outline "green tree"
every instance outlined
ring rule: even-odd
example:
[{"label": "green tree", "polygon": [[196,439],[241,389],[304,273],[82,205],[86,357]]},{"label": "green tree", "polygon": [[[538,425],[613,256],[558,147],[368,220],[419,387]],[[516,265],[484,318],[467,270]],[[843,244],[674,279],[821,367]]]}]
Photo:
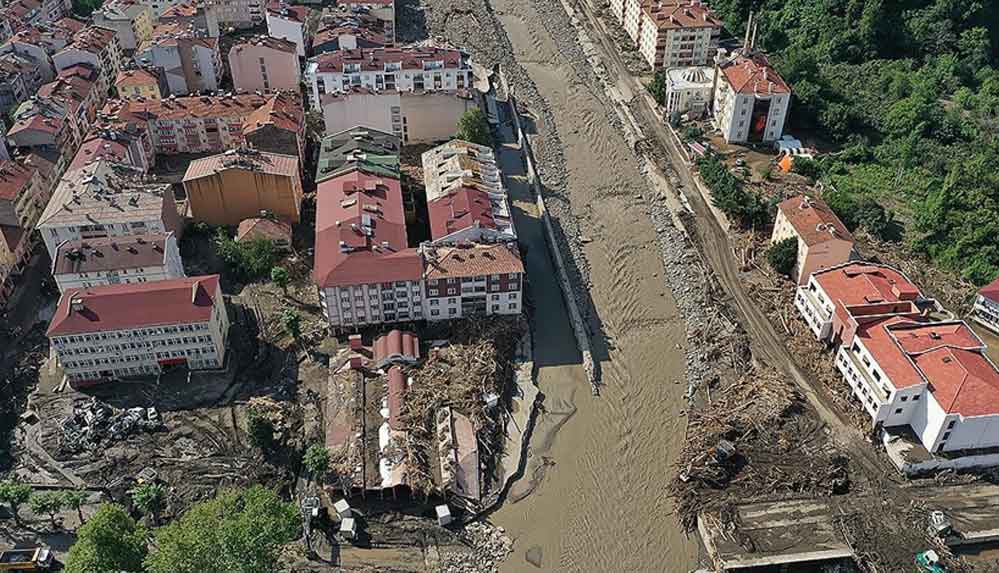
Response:
[{"label": "green tree", "polygon": [[64,506],[68,509],[76,510],[81,526],[84,522],[82,508],[86,503],[88,499],[88,493],[83,490],[66,490],[62,492]]},{"label": "green tree", "polygon": [[132,500],[133,504],[145,514],[151,518],[153,526],[158,525],[159,517],[165,498],[165,490],[161,485],[152,483],[144,483],[138,485],[129,492]]},{"label": "green tree", "polygon": [[214,241],[216,252],[232,273],[242,280],[247,281],[256,280],[267,276],[276,258],[273,242],[265,239],[258,239],[247,242],[238,242],[233,240],[224,229],[219,228],[216,233]]},{"label": "green tree", "polygon": [[122,506],[104,503],[85,525],[81,526],[77,534],[77,541],[70,549],[65,565],[65,573],[96,573],[117,572],[138,573],[142,571],[142,563],[147,553],[145,529],[137,525]]},{"label": "green tree", "polygon": [[266,415],[254,408],[250,408],[248,412],[248,433],[253,444],[261,450],[265,452],[270,452],[274,446],[274,437],[275,429],[272,421]]},{"label": "green tree", "polygon": [[307,448],[304,456],[303,463],[311,479],[321,482],[323,477],[329,472],[330,462],[330,455],[328,450],[321,443],[314,443]]},{"label": "green tree", "polygon": [[62,491],[44,491],[33,493],[28,502],[31,511],[37,514],[42,513],[48,514],[51,523],[54,528],[56,525],[55,515],[65,508],[65,500]]},{"label": "green tree", "polygon": [[490,127],[484,113],[478,108],[472,108],[465,112],[458,121],[456,138],[485,146],[491,147],[493,142]]},{"label": "green tree", "polygon": [[767,260],[771,267],[778,273],[787,277],[791,277],[797,262],[797,254],[798,246],[796,238],[786,238],[771,245],[767,252]]},{"label": "green tree", "polygon": [[665,101],[667,88],[666,73],[662,70],[658,70],[655,74],[652,80],[647,87],[654,100],[660,105],[665,105]]},{"label": "green tree", "polygon": [[31,485],[12,479],[0,481],[0,503],[8,504],[16,524],[20,525],[19,509],[23,504],[28,503],[33,491]]},{"label": "green tree", "polygon": [[282,312],[281,318],[284,329],[297,342],[301,336],[301,316],[294,310],[287,309]]},{"label": "green tree", "polygon": [[300,515],[295,505],[281,500],[274,492],[258,485],[245,490],[224,491],[213,499],[196,504],[179,519],[158,530],[155,537],[156,551],[148,555],[145,564],[147,573],[198,573],[208,571],[216,573],[272,573],[275,569],[281,547],[300,536]]},{"label": "green tree", "polygon": [[272,268],[270,274],[272,282],[281,289],[283,294],[287,296],[287,289],[290,279],[288,271],[282,267],[278,266]]}]

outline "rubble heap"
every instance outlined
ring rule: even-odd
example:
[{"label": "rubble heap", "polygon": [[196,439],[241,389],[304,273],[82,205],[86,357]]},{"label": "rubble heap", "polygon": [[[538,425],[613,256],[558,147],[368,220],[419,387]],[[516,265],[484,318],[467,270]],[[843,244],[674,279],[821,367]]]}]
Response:
[{"label": "rubble heap", "polygon": [[82,450],[94,450],[103,443],[110,441],[118,441],[137,431],[155,431],[162,426],[159,414],[155,407],[135,407],[124,410],[115,408],[94,397],[85,402],[74,404],[72,413],[62,421],[61,428],[63,433],[62,446],[70,452],[78,452]]},{"label": "rubble heap", "polygon": [[497,571],[499,563],[505,559],[512,551],[513,540],[506,536],[504,530],[484,523],[475,522],[468,525],[458,534],[469,547],[471,551],[442,551],[437,570],[443,573],[486,573]]}]

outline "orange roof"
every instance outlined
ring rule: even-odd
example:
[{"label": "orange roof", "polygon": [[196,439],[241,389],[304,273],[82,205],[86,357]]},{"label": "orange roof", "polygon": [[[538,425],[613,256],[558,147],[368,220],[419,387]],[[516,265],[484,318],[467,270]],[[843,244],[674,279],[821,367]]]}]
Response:
[{"label": "orange roof", "polygon": [[292,21],[299,23],[304,23],[308,17],[310,11],[309,7],[297,5],[290,5],[279,0],[268,2],[266,9],[269,15]]},{"label": "orange roof", "polygon": [[27,185],[35,171],[34,169],[11,160],[0,161],[0,199],[8,201],[12,201],[16,199],[20,193]]},{"label": "orange roof", "polygon": [[978,294],[994,302],[999,303],[999,277],[992,282],[979,290]]},{"label": "orange roof", "polygon": [[748,57],[740,55],[727,62],[721,64],[720,68],[735,92],[750,95],[764,95],[789,94],[791,90],[785,82],[769,63],[766,57],[760,53],[756,53]]},{"label": "orange roof", "polygon": [[825,202],[819,199],[802,195],[792,197],[783,201],[778,205],[778,209],[794,228],[799,237],[804,241],[806,245],[811,246],[834,240],[854,241],[851,233]]},{"label": "orange roof", "polygon": [[292,228],[290,224],[277,220],[266,218],[248,218],[240,222],[236,236],[236,241],[242,241],[253,240],[261,238],[276,241],[291,241],[292,235]]},{"label": "orange roof", "polygon": [[646,15],[651,18],[658,29],[709,28],[722,28],[721,22],[707,5],[697,1],[667,0],[667,1],[643,3],[642,8]]},{"label": "orange roof", "polygon": [[426,256],[426,265],[425,278],[432,279],[471,277],[485,276],[494,274],[523,273],[524,267],[515,246],[500,243],[496,244],[461,244],[451,247],[437,247]]},{"label": "orange roof", "polygon": [[270,125],[281,129],[297,133],[304,127],[304,110],[300,98],[288,93],[279,93],[268,97],[266,101],[255,109],[246,119],[244,123],[244,134],[248,134],[262,127]]},{"label": "orange roof", "polygon": [[189,165],[183,179],[185,182],[190,180],[203,178],[228,169],[239,169],[289,177],[299,177],[298,156],[286,155],[260,151],[248,148],[229,149],[222,153],[194,160]]},{"label": "orange roof", "polygon": [[119,72],[114,85],[126,87],[133,86],[158,85],[159,82],[157,77],[149,71],[142,69],[136,69],[132,70],[124,70]]},{"label": "orange roof", "polygon": [[230,50],[230,56],[234,50],[237,54],[244,49],[252,47],[264,47],[283,52],[293,54],[297,54],[297,48],[295,43],[282,38],[278,38],[266,35],[261,35],[250,38],[248,38],[234,45]]}]

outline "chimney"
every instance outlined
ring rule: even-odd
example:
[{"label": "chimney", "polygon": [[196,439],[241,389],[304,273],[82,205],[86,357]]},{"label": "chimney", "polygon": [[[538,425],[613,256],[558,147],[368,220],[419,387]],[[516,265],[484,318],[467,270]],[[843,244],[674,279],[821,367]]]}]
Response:
[{"label": "chimney", "polygon": [[363,345],[362,342],[362,338],[361,334],[353,334],[348,337],[349,344],[349,348],[354,351],[361,350]]},{"label": "chimney", "polygon": [[72,297],[70,303],[70,312],[74,313],[82,312],[85,307],[83,299],[79,297]]}]

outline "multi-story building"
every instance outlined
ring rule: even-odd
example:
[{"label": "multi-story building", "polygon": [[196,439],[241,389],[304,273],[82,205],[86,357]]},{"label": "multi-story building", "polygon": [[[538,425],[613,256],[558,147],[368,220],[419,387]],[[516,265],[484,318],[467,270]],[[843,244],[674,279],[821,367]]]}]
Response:
[{"label": "multi-story building", "polygon": [[104,104],[106,97],[106,92],[102,92],[97,89],[98,72],[85,64],[79,64],[60,71],[56,79],[40,87],[37,93],[39,97],[48,98],[64,103],[70,113],[75,114],[75,122],[81,135],[87,133],[95,120],[97,112]]},{"label": "multi-story building", "polygon": [[460,243],[453,246],[438,246],[426,244],[419,248],[425,264],[424,278],[425,286],[424,315],[429,321],[461,318],[473,315],[515,315],[521,313],[524,270],[516,242],[491,244]]},{"label": "multi-story building", "polygon": [[141,99],[121,100],[109,103],[103,111],[101,126],[134,133],[142,142],[150,163],[154,163],[156,154],[197,153],[218,153],[248,144],[263,151],[294,154],[304,148],[304,113],[299,99],[291,94],[278,94],[267,96],[251,94],[179,97],[158,100]]},{"label": "multi-story building", "polygon": [[118,38],[121,49],[128,53],[133,52],[144,42],[152,37],[155,17],[154,13],[150,6],[136,0],[113,0],[104,4],[92,14],[94,24],[114,31]]},{"label": "multi-story building", "polygon": [[721,58],[716,67],[716,84],[713,109],[715,124],[727,142],[749,142],[754,143],[775,141],[781,137],[791,99],[791,90],[761,52],[751,52],[748,56],[740,53],[730,58]]},{"label": "multi-story building", "polygon": [[292,42],[295,46],[297,56],[302,58],[306,57],[306,49],[310,41],[310,25],[309,20],[311,11],[307,6],[292,5],[282,0],[272,0],[266,6],[266,19],[268,35],[272,37],[286,40]]},{"label": "multi-story building", "polygon": [[259,26],[265,23],[265,8],[266,0],[224,0],[216,3],[218,22],[221,28],[230,27],[241,29]]},{"label": "multi-story building", "polygon": [[38,66],[36,62],[29,57],[17,52],[7,52],[0,54],[0,112],[5,113],[16,108],[38,90],[46,76],[44,67]]},{"label": "multi-story building", "polygon": [[0,41],[4,41],[16,33],[20,27],[54,22],[70,14],[72,9],[72,4],[70,0],[15,0],[6,3],[0,10],[0,20],[3,24],[0,28]]},{"label": "multi-story building", "polygon": [[936,302],[923,296],[919,288],[900,272],[888,266],[865,262],[852,262],[811,273],[807,284],[797,287],[795,305],[817,339],[834,344],[850,339],[863,324],[889,316],[918,317],[929,311],[936,309]]},{"label": "multi-story building", "polygon": [[160,77],[156,74],[146,69],[139,68],[120,71],[115,82],[115,87],[119,97],[127,99],[142,98],[156,100],[161,99],[162,95]]},{"label": "multi-story building", "polygon": [[0,225],[0,309],[4,309],[15,289],[17,280],[30,261],[33,250],[32,234],[21,226]]},{"label": "multi-story building", "polygon": [[157,70],[165,80],[167,91],[172,95],[187,95],[205,91],[214,91],[218,89],[223,70],[218,38],[200,36],[198,31],[191,27],[184,28],[179,24],[162,24],[156,27],[151,38],[140,45],[135,54],[135,60],[142,67],[150,67]]},{"label": "multi-story building", "polygon": [[105,94],[113,84],[121,68],[122,60],[122,51],[116,33],[112,30],[98,26],[88,26],[74,35],[73,42],[52,56],[53,63],[57,72],[78,64],[87,64],[99,71],[98,89]]},{"label": "multi-story building", "polygon": [[341,132],[359,124],[379,130],[393,133],[402,139],[404,143],[433,143],[452,138],[456,135],[458,122],[466,111],[479,107],[479,99],[474,91],[469,89],[414,92],[393,90],[376,90],[361,86],[339,93],[322,95],[321,105],[326,133]]},{"label": "multi-story building", "polygon": [[116,284],[142,283],[181,278],[185,276],[177,241],[173,233],[132,235],[66,241],[59,245],[52,263],[51,272],[61,292],[69,290]]},{"label": "multi-story building", "polygon": [[47,333],[59,363],[69,381],[75,385],[102,382],[140,376],[152,376],[176,367],[185,367],[193,370],[218,368],[224,366],[229,322],[218,274],[141,283],[119,284],[68,290],[61,297]]},{"label": "multi-story building", "polygon": [[972,312],[972,318],[993,332],[999,335],[999,279],[996,280],[982,288],[977,292]]},{"label": "multi-story building", "polygon": [[328,135],[323,138],[320,147],[315,183],[319,183],[339,174],[345,169],[358,162],[363,162],[366,170],[377,175],[384,175],[390,178],[398,178],[400,171],[400,140],[397,135],[363,126]]},{"label": "multi-story building", "polygon": [[41,155],[56,165],[56,171],[61,172],[66,164],[71,160],[79,144],[81,135],[80,128],[77,122],[77,114],[72,111],[68,103],[59,99],[34,96],[19,106],[12,117],[13,123],[7,134],[8,141],[22,153],[31,152]]},{"label": "multi-story building", "polygon": [[145,172],[149,170],[150,164],[140,141],[131,134],[114,130],[101,128],[92,130],[81,145],[67,170],[72,170],[96,162],[103,160],[134,166]]},{"label": "multi-story building", "polygon": [[298,91],[300,81],[300,67],[295,45],[287,40],[269,36],[259,36],[236,44],[229,50],[228,59],[234,88],[238,92],[251,92]]},{"label": "multi-story building", "polygon": [[386,35],[383,21],[367,13],[357,13],[343,9],[325,9],[321,17],[318,31],[311,36],[312,53],[315,55],[342,50],[352,50],[362,48],[377,48],[390,46],[392,42]]},{"label": "multi-story building", "polygon": [[71,18],[63,18],[54,22],[22,26],[9,40],[0,45],[0,53],[14,52],[33,61],[41,77],[42,83],[52,80],[55,76],[55,69],[50,58],[71,43],[74,35],[84,28],[85,24]]},{"label": "multi-story building", "polygon": [[51,199],[39,219],[37,226],[51,258],[55,258],[58,247],[62,242],[144,234],[172,232],[179,237],[182,227],[170,184],[154,184],[145,182],[145,173],[134,167],[104,160],[90,163],[78,169],[67,171],[58,184]]},{"label": "multi-story building", "polygon": [[216,155],[196,160],[190,163],[183,180],[193,220],[215,225],[237,225],[244,219],[257,216],[262,212],[267,212],[281,220],[293,223],[300,222],[302,191],[298,156],[274,154],[248,148],[238,148]]},{"label": "multi-story building", "polygon": [[637,44],[641,55],[653,69],[708,65],[713,62],[723,27],[722,23],[707,6],[698,0],[653,0],[648,2],[641,2],[641,21],[638,31]]},{"label": "multi-story building", "polygon": [[376,91],[451,91],[469,89],[473,82],[472,70],[467,54],[458,50],[438,47],[407,47],[403,48],[379,48],[348,50],[325,53],[310,59],[306,67],[305,78],[313,109],[319,109],[323,94],[338,94],[357,87],[364,87]]},{"label": "multi-story building", "polygon": [[189,0],[168,8],[161,13],[159,19],[159,24],[176,24],[185,29],[192,28],[199,32],[199,35],[215,38],[220,37],[220,31],[218,17],[218,8],[216,3],[202,0]]},{"label": "multi-story building", "polygon": [[49,199],[50,191],[48,187],[49,182],[39,170],[13,160],[0,161],[0,226],[14,226],[26,229],[29,233],[33,231],[38,220]]},{"label": "multi-story building", "polygon": [[431,230],[431,236],[435,244],[446,244],[470,241],[479,242],[516,241],[517,236],[514,227],[508,196],[502,184],[500,171],[496,163],[494,153],[490,148],[460,140],[454,140],[425,152],[422,156],[424,180]]},{"label": "multi-story building", "polygon": [[840,265],[856,257],[853,237],[845,226],[825,202],[817,198],[802,195],[789,198],[779,204],[771,239],[771,245],[786,239],[794,239],[798,247],[795,267],[791,275],[799,285],[807,284],[811,275],[820,270]]},{"label": "multi-story building", "polygon": [[337,4],[337,6],[351,12],[361,15],[370,15],[380,20],[384,29],[384,33],[390,44],[395,44],[395,0],[346,0]]},{"label": "multi-story building", "polygon": [[706,113],[710,105],[714,83],[714,69],[707,67],[696,67],[666,69],[666,89],[665,106],[667,115],[690,113],[694,116],[701,116]]}]

